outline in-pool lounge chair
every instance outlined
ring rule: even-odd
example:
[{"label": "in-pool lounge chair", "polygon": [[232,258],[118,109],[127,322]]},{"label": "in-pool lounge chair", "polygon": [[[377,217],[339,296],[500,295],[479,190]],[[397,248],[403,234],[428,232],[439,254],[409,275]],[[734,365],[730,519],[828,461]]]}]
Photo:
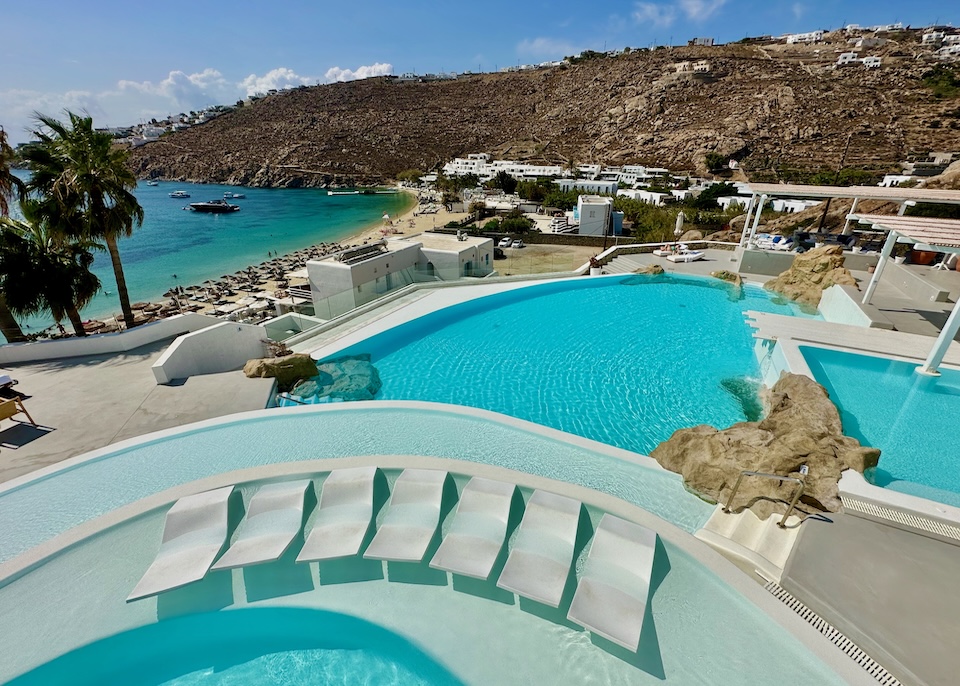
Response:
[{"label": "in-pool lounge chair", "polygon": [[213,565],[212,569],[230,569],[275,561],[284,554],[301,529],[303,520],[304,494],[311,482],[307,480],[275,483],[262,486],[250,499],[245,517],[238,528],[232,544],[220,559]]},{"label": "in-pool lounge chair", "polygon": [[233,485],[181,498],[173,505],[166,515],[161,546],[154,561],[128,597],[127,602],[178,588],[202,579],[222,549],[228,534],[228,502],[233,490]]},{"label": "in-pool lounge chair", "polygon": [[323,484],[318,509],[296,562],[306,562],[351,557],[358,554],[371,525],[374,503],[374,482],[378,470],[374,466],[333,470]]},{"label": "in-pool lounge chair", "polygon": [[596,531],[567,618],[590,631],[632,651],[638,648],[648,597],[657,537],[654,531],[605,513]]},{"label": "in-pool lounge chair", "polygon": [[364,554],[365,558],[385,560],[395,562],[418,562],[422,560],[435,534],[440,518],[444,484],[448,475],[445,471],[421,469],[405,469],[396,480],[387,511],[377,532]]},{"label": "in-pool lounge chair", "polygon": [[503,546],[515,489],[513,484],[477,477],[473,477],[463,489],[452,524],[430,563],[430,567],[484,580],[488,578]]},{"label": "in-pool lounge chair", "polygon": [[561,601],[573,558],[581,508],[579,501],[537,489],[528,502],[506,563],[497,583],[498,587],[552,607],[558,607]]}]

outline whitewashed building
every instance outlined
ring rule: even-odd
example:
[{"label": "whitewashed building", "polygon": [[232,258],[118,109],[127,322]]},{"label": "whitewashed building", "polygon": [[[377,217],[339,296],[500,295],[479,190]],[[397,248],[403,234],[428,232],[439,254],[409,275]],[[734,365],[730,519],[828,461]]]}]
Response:
[{"label": "whitewashed building", "polygon": [[786,44],[811,43],[822,42],[825,31],[819,30],[810,32],[794,34],[788,34],[786,37]]},{"label": "whitewashed building", "polygon": [[579,223],[579,234],[600,236],[607,235],[611,226],[613,207],[613,199],[609,197],[604,197],[593,195],[581,195],[578,199],[577,207],[574,212],[574,220]]},{"label": "whitewashed building", "polygon": [[561,191],[565,192],[573,190],[580,190],[587,193],[600,194],[616,194],[618,187],[618,181],[562,178],[554,181]]},{"label": "whitewashed building", "polygon": [[868,56],[862,59],[862,63],[865,68],[880,68],[882,64],[881,58],[876,56]]},{"label": "whitewashed building", "polygon": [[855,65],[860,63],[860,59],[857,53],[853,52],[844,52],[839,55],[836,64],[837,67],[841,67]]}]

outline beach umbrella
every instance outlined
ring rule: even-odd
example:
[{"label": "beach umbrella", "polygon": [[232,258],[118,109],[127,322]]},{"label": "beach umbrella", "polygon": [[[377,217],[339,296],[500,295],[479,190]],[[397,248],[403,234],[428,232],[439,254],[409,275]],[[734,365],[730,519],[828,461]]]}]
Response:
[{"label": "beach umbrella", "polygon": [[677,241],[679,241],[683,233],[683,229],[685,218],[684,214],[682,211],[678,213],[676,220],[674,234]]}]

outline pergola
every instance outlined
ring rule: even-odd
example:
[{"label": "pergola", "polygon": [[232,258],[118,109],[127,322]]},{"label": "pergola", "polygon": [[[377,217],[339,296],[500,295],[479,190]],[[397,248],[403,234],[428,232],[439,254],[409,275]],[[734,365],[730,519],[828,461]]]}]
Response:
[{"label": "pergola", "polygon": [[768,198],[776,197],[825,200],[845,198],[853,198],[853,204],[843,231],[846,236],[852,231],[851,220],[860,200],[874,200],[898,203],[901,216],[909,205],[919,203],[937,203],[960,204],[960,191],[954,190],[869,186],[822,186],[791,184],[750,183],[747,187],[752,196],[748,204],[741,244],[748,249],[752,248],[759,223],[761,211]]},{"label": "pergola", "polygon": [[[902,237],[913,243],[920,248],[944,252],[960,253],[960,220],[935,218],[862,214],[851,214],[847,219],[871,226],[874,230],[887,231],[887,237],[883,246],[878,264],[865,292],[862,303],[869,304],[875,291],[878,282],[898,240]],[[932,349],[921,367],[916,370],[920,373],[931,375],[940,374],[937,370],[951,342],[960,330],[960,308],[954,306]]]}]

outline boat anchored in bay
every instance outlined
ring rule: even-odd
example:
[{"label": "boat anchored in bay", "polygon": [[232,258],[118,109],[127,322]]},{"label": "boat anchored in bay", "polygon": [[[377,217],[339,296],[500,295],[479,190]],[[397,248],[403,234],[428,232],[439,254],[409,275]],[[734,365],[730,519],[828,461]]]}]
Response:
[{"label": "boat anchored in bay", "polygon": [[190,209],[197,212],[214,213],[229,213],[238,211],[242,208],[238,205],[231,204],[222,199],[203,202],[196,202],[189,205]]}]

